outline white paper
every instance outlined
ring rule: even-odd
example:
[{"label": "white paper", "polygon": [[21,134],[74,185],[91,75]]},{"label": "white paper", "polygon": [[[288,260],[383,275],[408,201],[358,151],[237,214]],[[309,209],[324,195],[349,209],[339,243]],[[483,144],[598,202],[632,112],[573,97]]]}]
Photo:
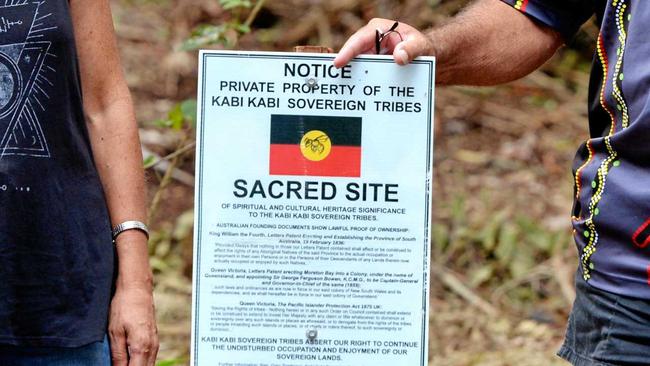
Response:
[{"label": "white paper", "polygon": [[[353,60],[345,70],[329,69],[334,56],[321,54],[204,52],[200,53],[197,141],[197,169],[192,350],[192,365],[303,366],[365,366],[426,365],[428,348],[430,183],[432,171],[434,59],[420,59],[406,67],[396,66],[390,57],[368,56]],[[271,175],[271,144],[271,124],[291,120],[295,116],[343,124],[360,120],[360,177],[281,175]],[[311,145],[319,154],[323,147]]]}]

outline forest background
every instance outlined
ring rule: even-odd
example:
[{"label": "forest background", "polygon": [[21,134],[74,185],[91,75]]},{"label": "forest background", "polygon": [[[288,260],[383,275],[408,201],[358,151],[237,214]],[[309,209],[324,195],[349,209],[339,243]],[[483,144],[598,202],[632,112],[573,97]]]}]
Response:
[{"label": "forest background", "polygon": [[[589,67],[597,30],[590,21],[573,41],[538,71],[521,80],[497,88],[449,87],[436,89],[436,131],[430,344],[430,365],[565,365],[556,356],[574,295],[573,276],[577,262],[569,219],[572,197],[571,163],[578,144],[587,138],[586,103]],[[197,72],[197,48],[290,51],[297,45],[320,45],[339,49],[348,36],[374,17],[396,19],[423,29],[440,24],[461,9],[468,0],[112,0],[115,24],[126,75],[135,100],[150,188],[151,262],[155,275],[155,297],[161,343],[159,366],[185,365],[189,361],[193,210],[195,97]]]}]

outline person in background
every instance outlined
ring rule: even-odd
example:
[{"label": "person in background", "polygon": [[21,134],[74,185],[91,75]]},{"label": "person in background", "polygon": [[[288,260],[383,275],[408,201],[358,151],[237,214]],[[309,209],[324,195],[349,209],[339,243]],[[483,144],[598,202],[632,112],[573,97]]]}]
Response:
[{"label": "person in background", "polygon": [[111,365],[120,366],[154,365],[158,347],[152,292],[152,274],[149,266],[145,220],[145,186],[138,132],[130,95],[121,69],[108,0],[6,0],[0,4],[0,365]]},{"label": "person in background", "polygon": [[445,25],[425,33],[401,23],[394,29],[395,20],[374,19],[350,38],[333,62],[339,68],[361,53],[391,53],[398,64],[404,65],[421,55],[437,56],[437,84],[493,85],[515,80],[531,72],[548,60],[563,43],[571,40],[581,25],[594,15],[600,27],[592,70],[588,104],[590,136],[579,149],[574,162],[575,192],[572,220],[579,258],[576,280],[577,295],[568,324],[565,342],[557,354],[575,365],[650,365],[650,223],[650,66],[650,38],[646,30],[650,20],[650,2],[645,0],[478,0]]}]

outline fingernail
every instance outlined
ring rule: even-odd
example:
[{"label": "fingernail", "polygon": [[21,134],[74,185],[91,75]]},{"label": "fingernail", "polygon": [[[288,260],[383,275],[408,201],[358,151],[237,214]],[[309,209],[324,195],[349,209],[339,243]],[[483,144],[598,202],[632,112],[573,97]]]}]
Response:
[{"label": "fingernail", "polygon": [[403,63],[401,64],[408,64],[409,60],[409,58],[408,54],[405,50],[401,49],[395,52],[398,59]]}]

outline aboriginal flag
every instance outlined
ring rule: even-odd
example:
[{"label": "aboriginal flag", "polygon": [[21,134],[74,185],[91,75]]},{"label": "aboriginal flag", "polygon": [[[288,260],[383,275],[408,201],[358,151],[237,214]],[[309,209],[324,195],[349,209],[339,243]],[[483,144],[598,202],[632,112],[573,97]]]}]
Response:
[{"label": "aboriginal flag", "polygon": [[279,115],[271,115],[270,170],[270,175],[287,175],[341,177],[360,177],[361,163],[361,118],[348,117]]}]

